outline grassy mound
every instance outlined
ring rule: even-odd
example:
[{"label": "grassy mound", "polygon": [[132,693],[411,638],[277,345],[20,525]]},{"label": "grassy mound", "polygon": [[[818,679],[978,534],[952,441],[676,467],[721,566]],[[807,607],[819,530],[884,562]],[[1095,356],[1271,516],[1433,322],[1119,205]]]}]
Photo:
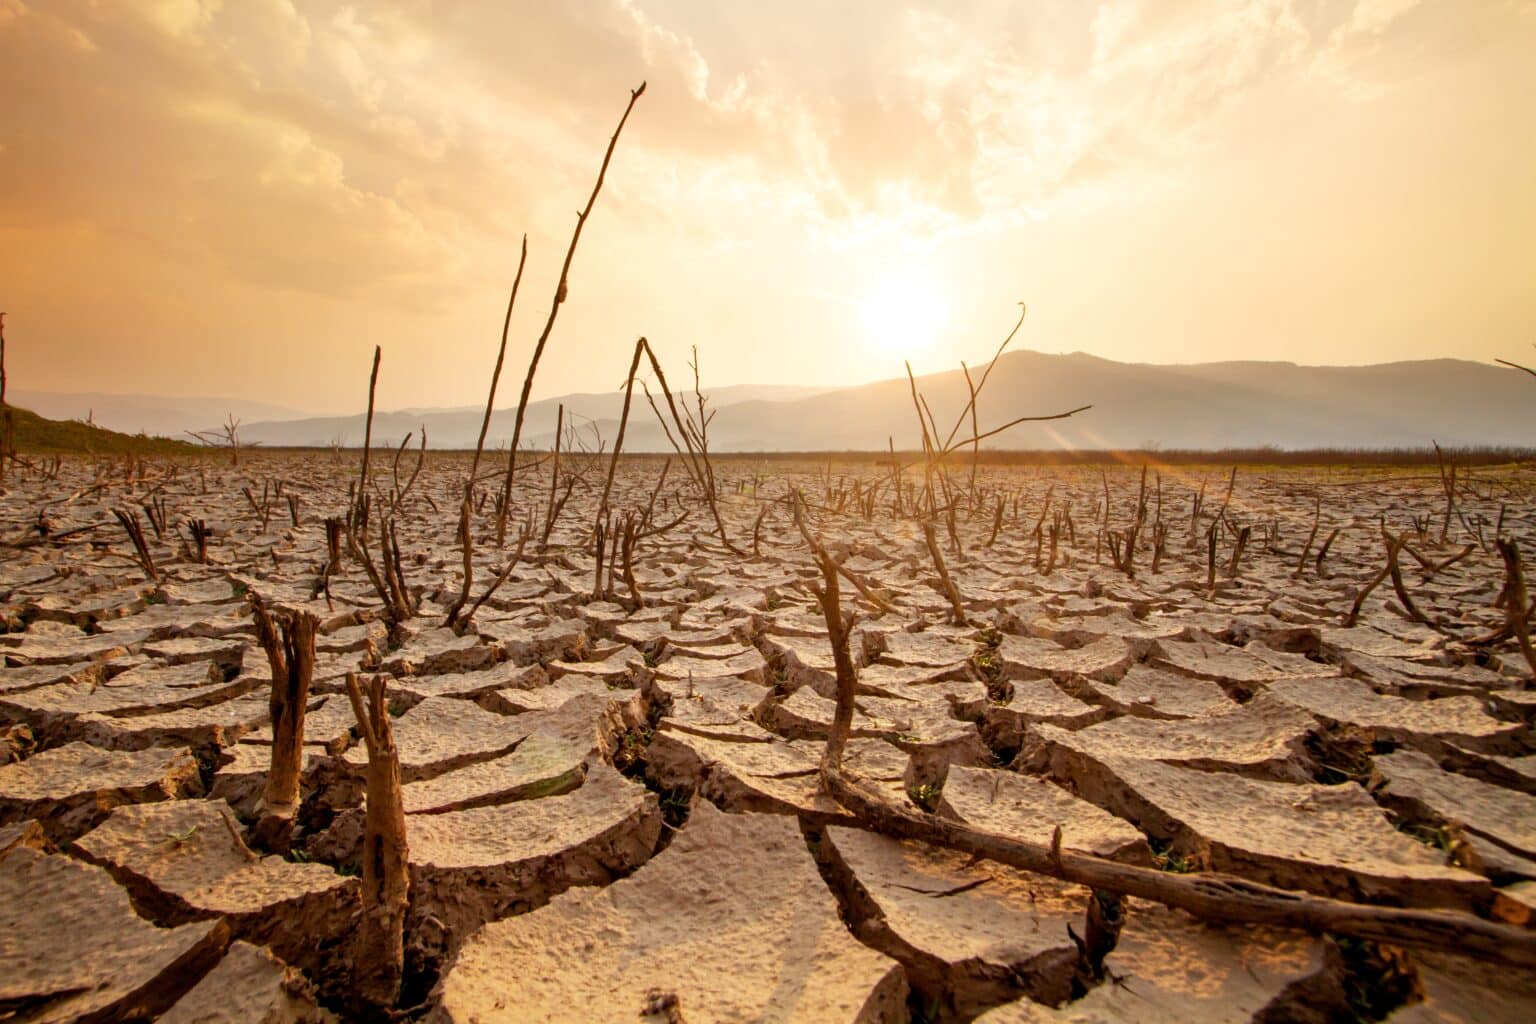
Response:
[{"label": "grassy mound", "polygon": [[57,454],[73,453],[161,455],[193,453],[199,450],[196,445],[171,439],[119,433],[77,421],[62,421],[46,419],[28,410],[12,406],[8,408],[13,418],[15,445],[18,453]]}]

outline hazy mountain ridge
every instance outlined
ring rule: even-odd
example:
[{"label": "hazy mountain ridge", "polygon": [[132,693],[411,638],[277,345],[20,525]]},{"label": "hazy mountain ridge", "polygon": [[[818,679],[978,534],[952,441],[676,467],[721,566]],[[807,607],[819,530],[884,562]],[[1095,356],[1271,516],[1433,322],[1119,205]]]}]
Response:
[{"label": "hazy mountain ridge", "polygon": [[186,430],[211,428],[231,415],[243,421],[284,421],[310,415],[307,411],[275,403],[213,396],[176,396],[95,392],[47,392],[14,387],[8,397],[12,404],[29,409],[48,419],[63,421],[89,419],[93,425],[116,432],[167,437],[183,437]]},{"label": "hazy mountain ridge", "polygon": [[[1058,355],[1019,350],[999,358],[980,402],[979,425],[982,432],[1022,415],[1048,415],[1086,404],[1094,408],[1068,420],[1022,425],[984,443],[991,448],[1046,448],[1401,447],[1441,445],[1529,445],[1536,441],[1536,382],[1516,371],[1466,360],[1438,359],[1352,367],[1308,366],[1285,362],[1245,361],[1174,365],[1122,363],[1081,353]],[[852,387],[824,389],[746,385],[711,389],[711,446],[720,451],[799,451],[916,448],[919,443],[908,383],[902,377]],[[375,415],[374,442],[390,446],[426,425],[431,448],[473,447],[483,410],[468,408],[380,412]],[[565,395],[529,404],[523,434],[530,447],[550,446],[560,402],[579,425],[591,421],[611,444],[622,402],[622,392]],[[241,437],[268,445],[360,444],[363,415],[246,422]],[[920,387],[945,437],[964,408],[968,391],[960,370],[919,377]],[[625,444],[630,451],[669,449],[648,405],[637,394]],[[487,446],[503,446],[512,433],[514,409],[502,407],[493,415]],[[955,436],[970,436],[968,419]]]}]

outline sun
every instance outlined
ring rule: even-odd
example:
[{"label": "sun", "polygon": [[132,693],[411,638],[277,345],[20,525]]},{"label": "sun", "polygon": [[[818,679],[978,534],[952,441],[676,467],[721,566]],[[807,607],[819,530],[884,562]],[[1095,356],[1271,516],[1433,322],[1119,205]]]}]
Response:
[{"label": "sun", "polygon": [[930,277],[911,269],[902,268],[883,272],[865,292],[858,303],[858,314],[866,346],[873,351],[885,355],[905,358],[923,353],[934,345],[948,324],[949,306],[944,290]]}]

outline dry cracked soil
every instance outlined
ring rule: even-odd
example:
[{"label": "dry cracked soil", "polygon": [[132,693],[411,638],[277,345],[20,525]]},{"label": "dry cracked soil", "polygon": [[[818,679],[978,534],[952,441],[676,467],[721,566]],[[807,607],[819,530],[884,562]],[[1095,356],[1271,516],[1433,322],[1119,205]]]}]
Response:
[{"label": "dry cracked soil", "polygon": [[[1243,467],[1176,468],[1056,469],[992,466],[943,478],[931,519],[950,581],[943,579],[913,511],[925,478],[875,461],[720,460],[715,468],[723,533],[678,463],[640,456],[620,462],[607,510],[642,526],[623,548],[612,524],[596,539],[607,460],[578,454],[518,469],[505,545],[495,540],[499,479],[480,486],[472,510],[474,597],[501,573],[526,530],[522,559],[466,625],[445,626],[465,570],[456,528],[468,457],[374,459],[374,517],[392,510],[413,616],[393,624],[350,543],[330,574],[325,519],[346,514],[359,478],[354,455],[253,452],[158,462],[65,459],[11,470],[0,513],[0,1021],[311,1021],[346,1019],[358,918],[367,757],[343,683],[348,671],[383,674],[399,759],[410,871],[400,1018],[448,1022],[661,1021],[1536,1021],[1536,977],[1450,955],[1404,951],[1286,928],[1210,924],[1153,902],[1130,899],[1114,949],[1094,965],[1080,942],[1092,893],[1080,886],[871,831],[823,790],[817,771],[836,707],[836,669],[794,505],[860,584],[843,587],[858,685],[845,769],[892,802],[1008,836],[1170,872],[1214,871],[1360,903],[1458,910],[1525,927],[1536,922],[1536,706],[1527,665],[1505,627],[1504,567],[1493,540],[1536,535],[1535,475],[1513,468],[1462,473],[1455,509],[1429,470]],[[269,666],[253,627],[253,602],[319,617],[296,828],[287,855],[264,853],[252,834],[273,748]],[[1401,593],[1389,578],[1356,602],[1386,563],[1382,525],[1400,537]],[[144,552],[112,514],[139,518]]]}]

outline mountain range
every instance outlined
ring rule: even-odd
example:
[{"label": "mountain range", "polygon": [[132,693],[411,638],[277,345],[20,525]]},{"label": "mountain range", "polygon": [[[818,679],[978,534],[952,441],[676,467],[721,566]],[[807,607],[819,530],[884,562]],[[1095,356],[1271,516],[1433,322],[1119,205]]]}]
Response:
[{"label": "mountain range", "polygon": [[[1242,361],[1168,365],[1117,362],[1081,353],[1049,354],[1020,350],[997,359],[978,404],[978,428],[984,432],[1020,416],[1052,414],[1091,404],[1070,419],[1020,425],[983,442],[995,448],[1373,448],[1536,444],[1536,380],[1515,370],[1459,359],[1409,361],[1360,366],[1304,366],[1286,362]],[[903,377],[843,388],[743,385],[708,389],[712,451],[808,451],[912,449],[921,445],[909,382]],[[562,404],[592,446],[595,428],[610,444],[617,431],[623,392],[565,395],[529,403],[523,433],[526,446],[547,447],[553,442],[557,409]],[[272,446],[358,445],[363,438],[363,414],[336,417],[252,416],[246,402],[241,440]],[[378,411],[374,424],[375,444],[392,445],[424,427],[433,448],[473,448],[484,408]],[[917,377],[918,388],[945,436],[964,409],[969,391],[959,370]],[[671,448],[638,388],[624,445],[629,451],[662,451]],[[504,444],[512,432],[513,408],[499,408],[493,417],[486,446]],[[122,431],[180,432],[109,419],[117,412],[103,401],[96,404],[96,422]],[[183,422],[178,429],[202,429],[222,420],[222,414]],[[18,404],[40,404],[35,396],[17,395]],[[970,437],[968,422],[954,436]],[[976,380],[986,367],[971,369]]]}]

